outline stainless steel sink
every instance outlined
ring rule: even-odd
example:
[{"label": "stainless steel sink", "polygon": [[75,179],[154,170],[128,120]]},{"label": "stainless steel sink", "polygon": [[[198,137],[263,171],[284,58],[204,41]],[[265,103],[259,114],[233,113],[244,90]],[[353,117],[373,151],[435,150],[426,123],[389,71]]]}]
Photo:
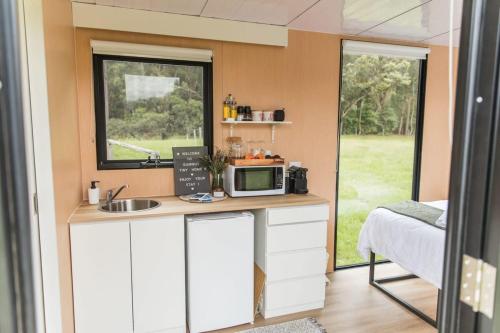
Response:
[{"label": "stainless steel sink", "polygon": [[156,208],[160,206],[160,202],[154,200],[144,199],[125,199],[121,200],[114,200],[109,203],[105,203],[99,206],[99,210],[106,212],[117,213],[142,211]]}]

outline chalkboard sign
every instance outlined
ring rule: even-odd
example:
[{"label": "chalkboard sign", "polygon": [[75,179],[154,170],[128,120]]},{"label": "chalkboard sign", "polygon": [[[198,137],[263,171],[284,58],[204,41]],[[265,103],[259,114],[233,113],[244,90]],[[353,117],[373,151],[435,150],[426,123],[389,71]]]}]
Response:
[{"label": "chalkboard sign", "polygon": [[208,155],[208,147],[173,147],[174,175],[175,195],[185,195],[203,192],[204,193],[210,191],[210,186],[209,173],[206,167],[201,165],[200,157]]}]

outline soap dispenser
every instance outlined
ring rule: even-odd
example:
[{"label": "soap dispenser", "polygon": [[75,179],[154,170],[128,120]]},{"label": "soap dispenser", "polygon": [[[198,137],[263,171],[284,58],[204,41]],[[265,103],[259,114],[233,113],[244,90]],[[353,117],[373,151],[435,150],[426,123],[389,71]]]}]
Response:
[{"label": "soap dispenser", "polygon": [[96,183],[99,183],[99,181],[97,181],[93,180],[92,182],[91,180],[91,186],[88,190],[88,198],[89,204],[97,204],[99,203],[100,195],[100,190],[97,186],[96,188]]}]

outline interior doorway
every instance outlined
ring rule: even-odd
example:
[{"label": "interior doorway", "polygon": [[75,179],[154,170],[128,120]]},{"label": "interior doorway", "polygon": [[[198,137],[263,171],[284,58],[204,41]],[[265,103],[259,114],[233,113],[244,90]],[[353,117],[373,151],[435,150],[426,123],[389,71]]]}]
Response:
[{"label": "interior doorway", "polygon": [[[426,63],[426,49],[410,48],[399,46],[349,41],[344,40],[342,53],[339,125],[339,138],[337,163],[336,238],[336,253],[335,268],[342,268],[362,265],[368,262],[358,254],[357,247],[358,235],[364,222],[370,211],[381,205],[407,200],[418,200],[420,167],[420,162]],[[409,54],[410,50],[416,54]]]}]

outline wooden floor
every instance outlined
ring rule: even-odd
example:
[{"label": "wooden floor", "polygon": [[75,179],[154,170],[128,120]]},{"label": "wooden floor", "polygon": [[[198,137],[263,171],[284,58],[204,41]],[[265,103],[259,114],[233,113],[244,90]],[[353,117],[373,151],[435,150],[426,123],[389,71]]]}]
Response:
[{"label": "wooden floor", "polygon": [[[434,333],[438,331],[368,284],[368,267],[362,267],[338,271],[328,276],[332,282],[327,288],[326,295],[326,305],[324,309],[265,320],[260,315],[256,318],[254,326],[263,326],[306,317],[316,317],[328,333],[389,333],[393,332],[404,333],[408,332],[415,333]],[[423,311],[434,318],[436,312],[437,296],[437,289],[431,285],[420,279],[413,279],[384,285],[402,297]],[[406,273],[394,264],[382,264],[377,266],[376,278]],[[235,332],[253,327],[251,325],[244,325],[228,329],[215,331],[224,333]]]}]

